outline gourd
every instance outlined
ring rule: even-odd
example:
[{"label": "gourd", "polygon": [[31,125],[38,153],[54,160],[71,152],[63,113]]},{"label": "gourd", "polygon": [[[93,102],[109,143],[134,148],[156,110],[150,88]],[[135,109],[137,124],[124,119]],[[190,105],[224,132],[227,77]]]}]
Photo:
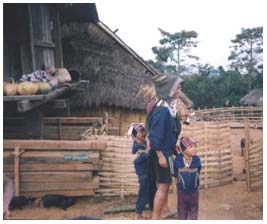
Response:
[{"label": "gourd", "polygon": [[38,83],[39,87],[38,85],[39,88],[38,93],[41,94],[45,94],[49,93],[52,89],[52,88],[49,83],[45,82],[40,82]]},{"label": "gourd", "polygon": [[18,93],[21,95],[34,95],[38,92],[39,88],[38,84],[36,83],[35,83],[28,81],[24,81],[18,84]]},{"label": "gourd", "polygon": [[3,87],[4,95],[9,96],[13,96],[17,95],[17,90],[18,86],[17,83],[15,83],[13,78],[10,78],[8,83],[6,80],[3,84],[4,84]]},{"label": "gourd", "polygon": [[57,79],[60,85],[61,84],[66,82],[70,82],[71,81],[71,77],[67,69],[63,68],[57,68],[55,74],[55,76],[53,77],[57,78]]}]

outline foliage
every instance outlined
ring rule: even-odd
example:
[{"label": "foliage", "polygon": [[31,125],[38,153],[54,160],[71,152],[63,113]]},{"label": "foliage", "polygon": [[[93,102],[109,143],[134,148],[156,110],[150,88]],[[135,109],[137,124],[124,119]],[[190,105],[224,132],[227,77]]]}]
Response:
[{"label": "foliage", "polygon": [[156,55],[156,61],[149,60],[149,63],[162,72],[181,75],[185,81],[183,85],[183,92],[193,101],[195,108],[199,108],[223,107],[228,100],[230,104],[238,106],[241,98],[254,88],[263,88],[263,63],[262,59],[263,47],[262,33],[263,29],[262,26],[250,29],[242,29],[240,34],[235,35],[237,36],[232,40],[233,46],[231,46],[231,54],[228,59],[231,61],[230,69],[226,70],[221,66],[215,69],[212,65],[196,63],[188,65],[186,62],[190,58],[199,59],[189,54],[191,48],[196,47],[197,41],[195,41],[198,35],[195,31],[183,31],[172,34],[159,29],[163,37],[160,41],[161,46],[151,48]]},{"label": "foliage", "polygon": [[257,79],[260,79],[263,74],[263,27],[256,27],[251,29],[249,28],[245,29],[241,29],[241,33],[236,35],[235,39],[231,40],[232,44],[231,49],[231,53],[228,59],[231,63],[231,68],[239,72],[245,76],[248,90],[251,90],[251,86],[256,76],[258,76]]},{"label": "foliage", "polygon": [[[211,71],[212,69],[207,70],[203,69],[199,74],[186,75],[182,77],[185,81],[183,86],[183,90],[188,97],[193,101],[195,108],[201,108],[208,107],[206,108],[217,107],[223,107],[226,101],[228,100],[230,101],[230,105],[234,105],[238,106],[241,98],[248,93],[247,86],[246,78],[237,71],[231,70],[225,71],[222,67],[218,67],[219,75],[212,75]],[[252,88],[257,88],[259,84],[256,79],[252,84]],[[202,66],[207,68],[209,66]]]},{"label": "foliage", "polygon": [[162,72],[176,74],[181,74],[189,70],[190,65],[185,63],[191,60],[188,59],[198,60],[199,58],[197,56],[190,54],[191,47],[197,47],[197,41],[195,40],[198,36],[197,32],[193,31],[188,31],[182,30],[181,32],[177,32],[172,34],[163,30],[159,28],[162,38],[159,40],[160,46],[156,46],[152,47],[152,51],[156,56],[156,60],[154,61],[151,60],[148,62],[154,66]]}]

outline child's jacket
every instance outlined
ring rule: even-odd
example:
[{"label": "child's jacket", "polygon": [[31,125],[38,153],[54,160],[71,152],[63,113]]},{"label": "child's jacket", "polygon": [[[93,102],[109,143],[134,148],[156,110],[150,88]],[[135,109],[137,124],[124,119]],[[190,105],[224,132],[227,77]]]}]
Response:
[{"label": "child's jacket", "polygon": [[177,187],[178,191],[180,191],[188,193],[192,193],[198,190],[199,184],[199,176],[201,168],[201,162],[199,156],[193,156],[192,159],[190,166],[187,169],[186,167],[183,154],[181,154],[181,153],[177,155],[175,162],[175,169],[177,172]]},{"label": "child's jacket", "polygon": [[149,154],[147,154],[145,150],[146,150],[146,145],[145,141],[144,144],[141,144],[135,141],[134,140],[132,151],[133,156],[134,154],[134,163],[135,171],[138,176],[141,176],[148,175],[147,158],[148,160]]}]

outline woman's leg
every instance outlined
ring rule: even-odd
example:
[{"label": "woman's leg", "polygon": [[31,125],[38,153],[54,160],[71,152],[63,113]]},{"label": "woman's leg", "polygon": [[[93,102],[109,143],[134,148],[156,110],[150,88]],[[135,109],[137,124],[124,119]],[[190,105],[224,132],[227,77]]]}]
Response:
[{"label": "woman's leg", "polygon": [[152,217],[152,219],[157,220],[161,218],[160,215],[161,217],[162,210],[166,202],[168,196],[168,192],[170,184],[168,183],[160,183],[159,182],[158,187],[155,197],[154,202],[154,207]]}]

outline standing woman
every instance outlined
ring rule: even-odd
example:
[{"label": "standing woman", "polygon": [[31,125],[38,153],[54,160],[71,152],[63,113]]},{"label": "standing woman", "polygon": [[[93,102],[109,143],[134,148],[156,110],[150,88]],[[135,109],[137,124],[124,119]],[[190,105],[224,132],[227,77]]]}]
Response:
[{"label": "standing woman", "polygon": [[151,166],[158,185],[154,201],[152,219],[160,219],[163,210],[166,206],[169,188],[172,181],[172,175],[174,172],[172,155],[175,154],[176,142],[180,133],[181,127],[177,112],[177,100],[181,93],[181,83],[184,81],[179,77],[174,75],[160,74],[152,78],[155,86],[157,99],[154,105],[150,110],[147,119],[147,127],[151,151],[150,150],[151,158]]}]

